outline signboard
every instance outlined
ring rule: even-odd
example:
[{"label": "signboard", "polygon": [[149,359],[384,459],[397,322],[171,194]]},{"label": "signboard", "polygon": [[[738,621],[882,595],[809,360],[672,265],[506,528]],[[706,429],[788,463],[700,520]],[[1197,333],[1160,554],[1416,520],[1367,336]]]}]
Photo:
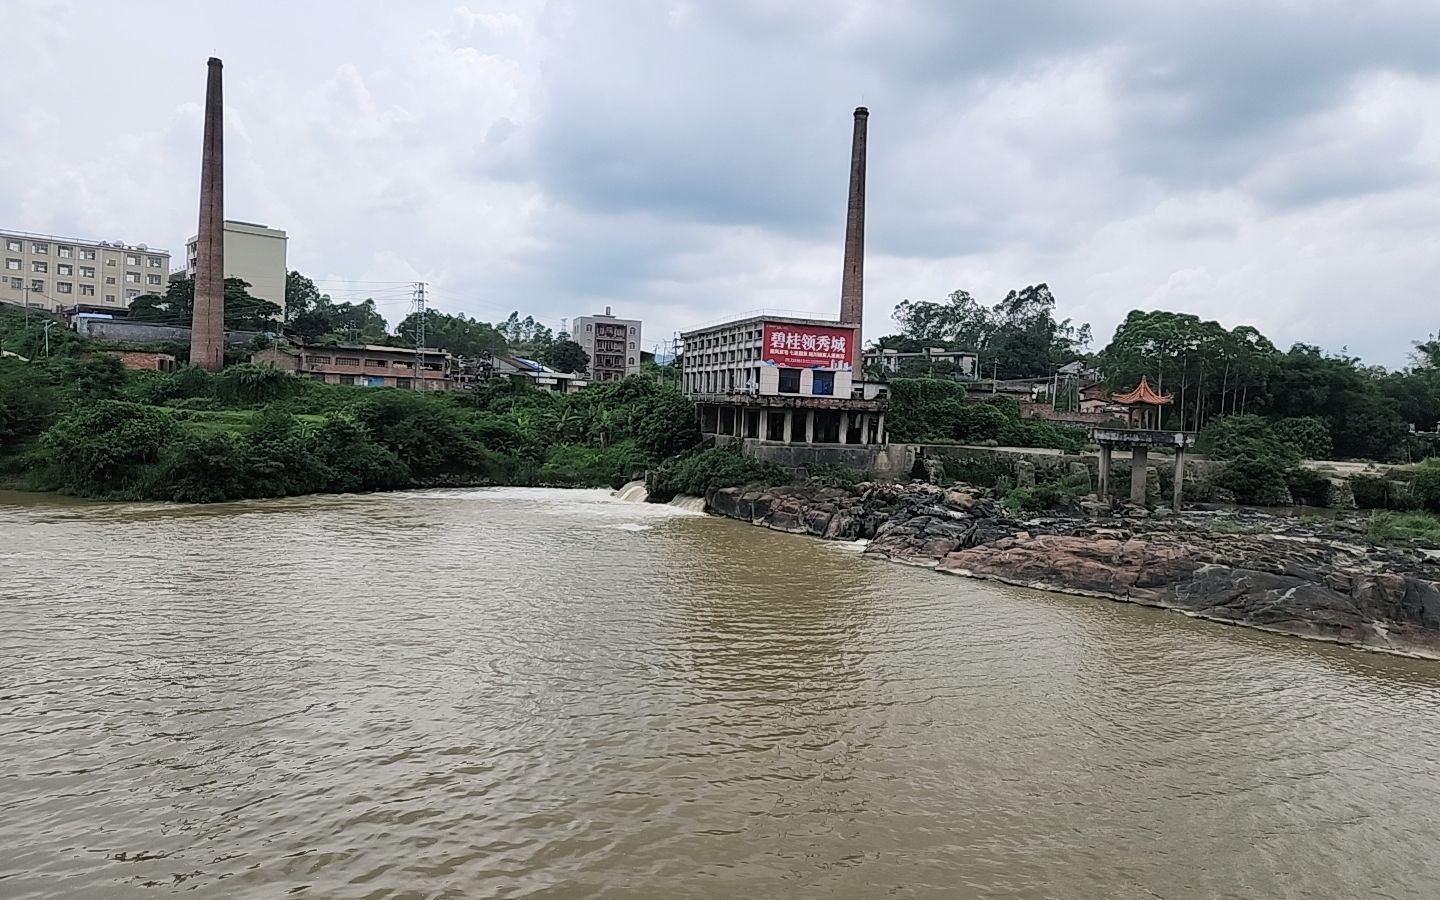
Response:
[{"label": "signboard", "polygon": [[761,357],[765,364],[788,368],[850,369],[856,334],[853,328],[767,322],[764,326]]}]

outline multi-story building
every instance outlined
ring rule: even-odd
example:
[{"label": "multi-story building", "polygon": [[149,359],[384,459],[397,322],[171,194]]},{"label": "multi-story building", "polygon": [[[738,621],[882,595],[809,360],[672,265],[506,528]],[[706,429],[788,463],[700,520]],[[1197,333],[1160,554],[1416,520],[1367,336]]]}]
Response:
[{"label": "multi-story building", "polygon": [[129,245],[122,242],[92,241],[14,231],[0,231],[0,248],[4,266],[0,271],[0,301],[50,310],[61,310],[84,306],[121,310],[141,294],[163,292],[169,269],[170,252],[142,244]]},{"label": "multi-story building", "polygon": [[589,375],[593,382],[617,380],[627,376],[639,374],[642,342],[642,324],[640,320],[618,319],[608,305],[602,315],[576,317],[573,324],[573,338],[585,351],[590,358]]},{"label": "multi-story building", "polygon": [[333,384],[425,390],[445,390],[458,386],[453,377],[453,359],[448,351],[427,348],[420,351],[420,370],[418,382],[416,374],[417,352],[414,348],[355,344],[351,345],[288,345],[272,347],[251,356],[254,362],[271,364],[307,377]]},{"label": "multi-story building", "polygon": [[[241,279],[250,284],[249,295],[284,306],[287,269],[287,235],[285,231],[257,224],[225,219],[223,244],[224,262],[224,277]],[[193,279],[196,275],[198,238],[193,236],[187,240],[187,258],[186,275]]]},{"label": "multi-story building", "polygon": [[859,327],[825,320],[755,315],[683,333],[682,387],[697,406],[702,433],[789,443],[871,444],[884,442],[884,407],[879,386],[855,381],[851,362]]},{"label": "multi-story building", "polygon": [[938,363],[947,364],[953,367],[954,374],[961,379],[972,380],[977,377],[977,354],[971,351],[952,351],[941,348],[927,348],[917,352],[904,352],[893,349],[877,349],[864,351],[864,366],[868,369],[875,365],[889,373],[899,373],[904,366],[912,363],[920,367],[928,366]]}]

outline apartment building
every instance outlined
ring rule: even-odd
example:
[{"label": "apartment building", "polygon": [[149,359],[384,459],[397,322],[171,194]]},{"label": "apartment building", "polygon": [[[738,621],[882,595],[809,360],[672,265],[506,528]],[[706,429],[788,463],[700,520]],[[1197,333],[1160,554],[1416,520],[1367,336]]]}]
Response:
[{"label": "apartment building", "polygon": [[63,310],[82,305],[104,308],[124,309],[134,299],[142,294],[163,292],[169,269],[170,252],[142,244],[128,245],[123,242],[93,241],[16,231],[0,230],[3,264],[0,274],[0,301],[47,310]]},{"label": "apartment building", "polygon": [[572,328],[572,339],[582,347],[590,358],[589,375],[592,382],[619,380],[629,375],[638,375],[640,371],[640,358],[642,343],[642,321],[622,319],[613,316],[611,307],[607,306],[603,314],[575,318]]},{"label": "apartment building", "polygon": [[[250,284],[249,293],[253,296],[284,306],[287,269],[287,252],[288,238],[285,231],[258,224],[225,219],[223,241],[224,263],[224,277],[241,279]],[[187,240],[186,275],[193,279],[196,273],[198,237],[192,236]]]}]

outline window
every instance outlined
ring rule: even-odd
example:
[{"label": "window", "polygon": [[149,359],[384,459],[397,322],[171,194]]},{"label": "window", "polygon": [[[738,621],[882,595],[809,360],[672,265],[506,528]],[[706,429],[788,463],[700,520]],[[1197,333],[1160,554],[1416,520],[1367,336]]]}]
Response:
[{"label": "window", "polygon": [[150,268],[163,268],[163,258],[152,256],[147,258],[147,263]]},{"label": "window", "polygon": [[636,333],[636,329],[634,326],[630,326],[629,328],[629,332],[632,336]]},{"label": "window", "polygon": [[312,365],[327,365],[331,363],[331,357],[327,356],[312,356],[308,359]]},{"label": "window", "polygon": [[634,349],[636,348],[636,342],[634,341],[630,341],[629,344],[629,349],[633,350]]},{"label": "window", "polygon": [[66,264],[57,264],[57,274],[65,276],[73,276],[73,266]]},{"label": "window", "polygon": [[586,333],[590,332],[594,329],[593,328],[591,323],[587,323],[585,327]]},{"label": "window", "polygon": [[96,260],[96,252],[94,249],[86,248],[80,248],[80,258],[84,260]]},{"label": "window", "polygon": [[140,266],[140,261],[138,255],[131,254],[127,254],[125,258],[127,266]]},{"label": "window", "polygon": [[356,375],[339,375],[339,383],[343,385],[355,385],[356,381]]},{"label": "window", "polygon": [[832,396],[834,393],[834,372],[817,370],[813,373],[812,394],[819,396]]},{"label": "window", "polygon": [[23,289],[24,283],[23,278],[17,277],[11,277],[9,280],[10,287],[13,289],[19,290]]},{"label": "window", "polygon": [[778,389],[780,393],[785,393],[798,394],[800,391],[800,383],[801,369],[781,368],[779,371],[779,385]]},{"label": "window", "polygon": [[116,284],[116,278],[113,276],[106,276],[105,280],[105,284],[112,285]]},{"label": "window", "polygon": [[105,265],[108,267],[115,267],[117,264],[116,258],[106,258]]},{"label": "window", "polygon": [[116,303],[116,295],[112,294],[106,294],[104,298],[106,303]]},{"label": "window", "polygon": [[32,242],[32,253],[39,254],[48,254],[48,244],[46,243]]},{"label": "window", "polygon": [[7,250],[14,252],[21,252],[23,246],[21,241],[12,239],[7,239],[6,244]]},{"label": "window", "polygon": [[88,296],[92,297],[95,296],[95,287],[92,285],[80,285],[80,292],[81,296]]},{"label": "window", "polygon": [[141,293],[137,290],[126,290],[125,295],[126,300],[129,301],[134,300]]},{"label": "window", "polygon": [[17,271],[22,270],[22,261],[17,258],[6,258],[6,270]]},{"label": "window", "polygon": [[32,279],[31,281],[30,290],[34,292],[39,292],[43,293],[45,290],[45,281],[42,279]]},{"label": "window", "polygon": [[147,275],[147,283],[151,285],[159,285],[163,282],[161,276],[157,274]]},{"label": "window", "polygon": [[32,272],[39,273],[46,273],[48,269],[48,264],[43,261],[32,261]]},{"label": "window", "polygon": [[136,272],[126,272],[125,279],[126,283],[136,284],[140,283],[140,273]]},{"label": "window", "polygon": [[406,377],[397,377],[395,380],[397,388],[407,389],[411,389],[413,385],[413,379]]},{"label": "window", "polygon": [[86,278],[95,278],[95,268],[88,266],[80,266],[80,276]]},{"label": "window", "polygon": [[353,366],[358,367],[360,364],[360,358],[356,357],[345,357],[337,356],[334,363],[338,366]]},{"label": "window", "polygon": [[73,253],[72,247],[68,245],[57,245],[57,255],[62,258],[71,258]]},{"label": "window", "polygon": [[69,294],[73,293],[73,284],[69,282],[57,282],[56,287],[57,292],[63,294]]},{"label": "window", "polygon": [[385,360],[370,358],[365,359],[365,366],[374,367],[389,368]]},{"label": "window", "polygon": [[628,360],[628,364],[632,366],[636,363],[635,357],[631,356]]}]

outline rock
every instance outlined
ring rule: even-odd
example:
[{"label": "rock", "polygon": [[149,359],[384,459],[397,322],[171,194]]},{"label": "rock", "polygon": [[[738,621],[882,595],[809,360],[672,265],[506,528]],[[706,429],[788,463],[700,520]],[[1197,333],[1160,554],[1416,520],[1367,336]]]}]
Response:
[{"label": "rock", "polygon": [[1069,473],[1078,481],[1083,480],[1083,489],[1086,494],[1092,493],[1094,489],[1093,484],[1092,474],[1089,466],[1081,462],[1071,462],[1068,467]]},{"label": "rock", "polygon": [[[1440,656],[1440,562],[1417,552],[1364,546],[1360,540],[1337,540],[1343,530],[1333,523],[1319,528],[1246,510],[1220,514],[1178,515],[1162,507],[1152,516],[1142,507],[1121,504],[1116,518],[1111,504],[1092,499],[1077,505],[1077,515],[1034,518],[1022,524],[1000,513],[982,490],[960,485],[943,488],[924,482],[905,484],[875,482],[854,490],[800,484],[767,490],[731,488],[714,491],[707,497],[711,511],[778,530],[838,540],[869,539],[866,552],[903,562],[1060,591],[1090,594],[1184,610],[1210,619],[1373,647]],[[1218,531],[1211,524],[1219,519],[1236,526]]]},{"label": "rock", "polygon": [[1017,488],[1033,488],[1035,485],[1035,468],[1034,464],[1028,460],[1020,459],[1015,464],[1015,476]]}]

